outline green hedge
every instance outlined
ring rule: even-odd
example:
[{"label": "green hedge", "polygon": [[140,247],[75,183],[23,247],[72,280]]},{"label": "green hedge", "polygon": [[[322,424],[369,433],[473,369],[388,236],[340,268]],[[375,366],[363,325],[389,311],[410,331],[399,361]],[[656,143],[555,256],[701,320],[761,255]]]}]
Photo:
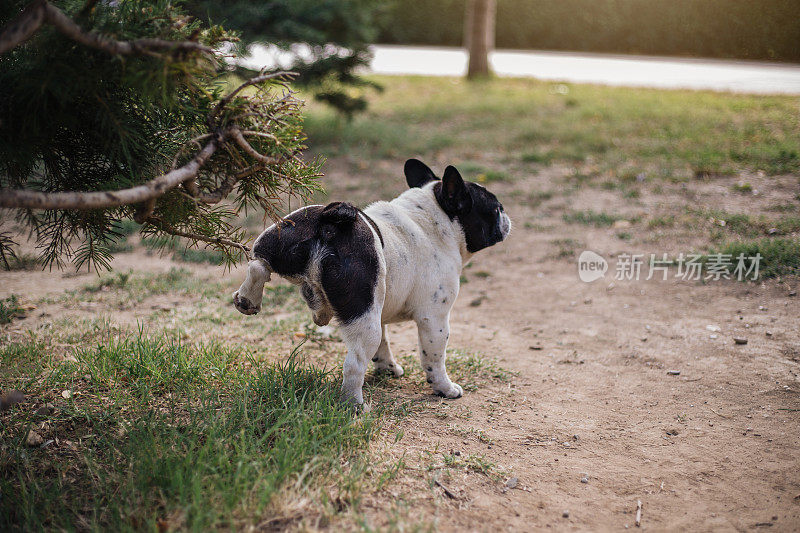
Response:
[{"label": "green hedge", "polygon": [[[498,48],[559,50],[751,59],[765,59],[800,62],[800,0],[497,0],[496,44]],[[416,1],[396,1],[386,10],[378,42],[386,43],[461,46],[465,0],[420,0]]]}]

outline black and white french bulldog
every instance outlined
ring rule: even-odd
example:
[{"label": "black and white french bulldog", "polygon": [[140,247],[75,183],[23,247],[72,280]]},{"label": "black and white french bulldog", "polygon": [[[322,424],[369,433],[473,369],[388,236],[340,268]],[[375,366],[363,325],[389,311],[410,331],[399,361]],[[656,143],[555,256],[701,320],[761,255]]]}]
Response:
[{"label": "black and white french bulldog", "polygon": [[453,166],[447,167],[440,181],[422,161],[410,158],[403,169],[410,189],[390,202],[378,201],[362,211],[347,203],[337,202],[298,209],[264,231],[255,241],[246,279],[233,297],[234,306],[244,314],[254,314],[260,311],[264,285],[274,272],[300,287],[317,325],[326,325],[335,316],[348,351],[344,362],[343,395],[354,404],[363,404],[362,388],[369,359],[373,361],[375,369],[389,371],[399,378],[405,371],[394,359],[388,343],[386,323],[414,320],[418,328],[421,363],[436,394],[449,398],[462,397],[462,388],[450,380],[445,367],[446,349],[449,336],[449,315],[458,293],[462,267],[474,253],[504,240],[510,232],[511,222],[496,196],[477,183],[465,182]]}]

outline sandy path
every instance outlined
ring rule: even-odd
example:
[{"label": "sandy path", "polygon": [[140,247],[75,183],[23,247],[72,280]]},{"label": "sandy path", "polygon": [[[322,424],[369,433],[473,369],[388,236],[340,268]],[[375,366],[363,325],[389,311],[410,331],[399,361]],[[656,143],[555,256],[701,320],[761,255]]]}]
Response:
[{"label": "sandy path", "polygon": [[[772,530],[796,530],[800,525],[800,426],[800,333],[798,325],[800,302],[774,281],[759,286],[729,282],[703,285],[678,281],[618,282],[609,290],[609,280],[586,284],[578,280],[575,262],[548,259],[541,234],[517,230],[507,242],[476,257],[471,271],[490,271],[488,279],[469,276],[453,312],[451,344],[499,358],[503,366],[519,373],[511,383],[468,394],[458,402],[474,414],[469,420],[440,419],[429,414],[411,422],[396,451],[422,449],[458,450],[463,454],[482,454],[520,480],[518,488],[504,492],[502,482],[491,482],[479,474],[464,475],[445,485],[461,497],[452,501],[435,488],[436,496],[419,498],[426,515],[444,530],[536,529],[547,527],[604,530],[633,527],[637,500],[643,501],[643,529],[742,530],[769,523]],[[491,446],[455,435],[442,426],[453,422],[485,431],[494,442]],[[415,333],[412,326],[394,327],[393,347],[402,354],[414,351]],[[735,345],[733,337],[748,337],[746,346]],[[487,297],[479,307],[469,305],[478,296]],[[707,325],[720,326],[720,332],[709,332]],[[680,376],[667,375],[667,370],[680,370]]]}]

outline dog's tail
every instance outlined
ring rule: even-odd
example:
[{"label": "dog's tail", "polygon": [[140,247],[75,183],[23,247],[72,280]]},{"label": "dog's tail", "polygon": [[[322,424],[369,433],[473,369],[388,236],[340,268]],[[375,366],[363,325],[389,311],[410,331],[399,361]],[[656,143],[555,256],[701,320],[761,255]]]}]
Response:
[{"label": "dog's tail", "polygon": [[329,243],[338,235],[343,232],[349,231],[357,220],[359,211],[355,206],[345,202],[332,202],[326,206],[320,214],[319,225],[319,237],[325,243]]},{"label": "dog's tail", "polygon": [[238,290],[233,295],[233,303],[236,309],[242,313],[248,315],[256,314],[260,311],[263,295],[264,285],[270,281],[272,271],[266,261],[260,258],[256,258],[248,263],[248,269],[246,278]]}]

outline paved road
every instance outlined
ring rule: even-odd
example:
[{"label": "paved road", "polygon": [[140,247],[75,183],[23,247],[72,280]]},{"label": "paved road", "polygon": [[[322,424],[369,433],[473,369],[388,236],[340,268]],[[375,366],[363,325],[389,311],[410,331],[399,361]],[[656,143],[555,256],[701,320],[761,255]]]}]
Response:
[{"label": "paved road", "polygon": [[[668,88],[704,89],[764,94],[800,94],[800,65],[749,61],[732,61],[596,54],[584,53],[500,50],[491,54],[490,60],[496,73],[501,76],[515,76],[580,83],[593,83],[622,86]],[[463,49],[451,48],[375,45],[372,49],[374,56],[370,71],[382,74],[411,74],[441,76],[462,76],[466,73],[467,55]],[[252,55],[244,64],[253,67],[290,63],[290,55],[263,47],[255,47]],[[308,50],[297,49],[301,56],[308,56]]]},{"label": "paved road", "polygon": [[[731,61],[640,56],[627,56],[583,53],[499,50],[490,55],[490,61],[496,73],[501,76],[531,77],[546,80],[642,87],[701,89],[766,94],[773,93],[800,94],[800,65],[747,61]],[[375,55],[370,70],[383,74],[407,74],[461,76],[466,73],[467,55],[464,49],[378,45],[371,47]]]}]

